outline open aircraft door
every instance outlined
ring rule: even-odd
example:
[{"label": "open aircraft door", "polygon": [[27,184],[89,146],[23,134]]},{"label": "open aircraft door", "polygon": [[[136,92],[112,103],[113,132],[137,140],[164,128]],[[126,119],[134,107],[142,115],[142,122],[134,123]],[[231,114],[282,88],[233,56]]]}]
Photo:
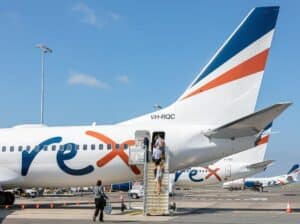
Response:
[{"label": "open aircraft door", "polygon": [[140,165],[144,164],[149,155],[150,135],[149,131],[143,130],[139,130],[135,132],[135,144],[129,148],[129,164],[132,165]]}]

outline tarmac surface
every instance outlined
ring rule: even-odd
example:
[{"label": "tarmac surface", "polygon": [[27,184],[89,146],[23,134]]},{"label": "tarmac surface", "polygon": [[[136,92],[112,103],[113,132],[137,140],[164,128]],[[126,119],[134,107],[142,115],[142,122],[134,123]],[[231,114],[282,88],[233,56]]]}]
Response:
[{"label": "tarmac surface", "polygon": [[[242,191],[236,191],[230,192],[216,187],[189,191],[177,191],[175,196],[170,198],[170,202],[176,201],[177,208],[174,214],[170,216],[143,216],[141,208],[143,207],[142,200],[131,200],[131,202],[126,201],[126,206],[131,205],[132,209],[122,213],[120,210],[120,193],[109,193],[113,208],[112,214],[105,216],[105,223],[201,223],[206,223],[213,224],[217,223],[228,224],[234,224],[241,223],[245,224],[260,223],[300,223],[300,184],[296,184],[285,187],[268,189],[264,192]],[[23,224],[28,223],[39,224],[41,223],[46,224],[51,223],[60,224],[73,223],[77,224],[93,223],[92,219],[94,206],[92,196],[86,195],[87,196],[65,197],[42,197],[31,199],[18,198],[14,206],[0,209],[0,222],[6,224]],[[286,208],[289,200],[292,209],[292,213],[286,213]],[[126,193],[124,195],[126,199]]]}]

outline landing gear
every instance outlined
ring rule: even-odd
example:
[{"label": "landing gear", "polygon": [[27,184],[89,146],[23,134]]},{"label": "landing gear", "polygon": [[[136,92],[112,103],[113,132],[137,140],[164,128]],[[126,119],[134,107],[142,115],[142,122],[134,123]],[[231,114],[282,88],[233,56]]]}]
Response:
[{"label": "landing gear", "polygon": [[7,202],[4,204],[9,205],[13,205],[15,200],[15,197],[13,193],[9,192],[5,192],[4,194],[5,198],[5,202]]},{"label": "landing gear", "polygon": [[0,192],[0,205],[13,205],[15,200],[15,197],[13,193],[9,192]]}]

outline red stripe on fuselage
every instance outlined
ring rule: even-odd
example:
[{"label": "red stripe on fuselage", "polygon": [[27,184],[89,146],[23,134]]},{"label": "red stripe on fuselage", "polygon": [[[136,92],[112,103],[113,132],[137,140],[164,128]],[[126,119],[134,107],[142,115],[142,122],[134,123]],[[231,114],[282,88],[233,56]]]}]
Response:
[{"label": "red stripe on fuselage", "polygon": [[182,98],[182,100],[188,98],[197,94],[211,89],[227,83],[250,75],[258,72],[264,70],[269,50],[270,49],[267,49],[247,60],[231,69],[209,82],[203,86],[195,90],[186,96]]}]

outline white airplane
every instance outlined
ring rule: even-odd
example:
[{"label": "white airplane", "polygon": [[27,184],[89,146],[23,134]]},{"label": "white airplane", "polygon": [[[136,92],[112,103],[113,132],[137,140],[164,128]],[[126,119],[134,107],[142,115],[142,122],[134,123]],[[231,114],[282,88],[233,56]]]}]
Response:
[{"label": "white airplane", "polygon": [[[224,157],[250,148],[254,146],[263,129],[288,107],[291,103],[281,103],[273,105],[257,112],[254,111],[269,51],[275,28],[279,7],[260,7],[252,10],[183,93],[176,102],[165,108],[140,117],[116,124],[99,126],[95,125],[86,126],[52,127],[40,125],[21,125],[9,128],[0,129],[0,185],[5,189],[11,187],[49,187],[94,186],[96,179],[102,179],[104,184],[119,183],[140,178],[143,174],[142,166],[129,164],[128,148],[135,145],[137,139],[142,133],[149,135],[151,140],[156,133],[164,134],[166,145],[166,153],[169,157],[169,170],[172,172]],[[14,196],[9,193],[0,192],[0,204],[13,204]]]},{"label": "white airplane", "polygon": [[254,147],[245,151],[234,154],[221,159],[212,164],[207,167],[195,167],[175,172],[175,174],[170,174],[171,178],[170,179],[172,186],[181,187],[194,187],[206,185],[213,185],[221,183],[225,181],[234,180],[241,178],[245,178],[253,175],[263,171],[267,168],[267,166],[273,162],[273,160],[264,161],[264,157],[266,152],[269,136],[271,125],[272,124],[268,125],[258,141],[257,142],[256,147]]},{"label": "white airplane", "polygon": [[287,174],[278,176],[263,178],[253,178],[239,179],[234,181],[226,182],[223,184],[223,188],[232,190],[235,189],[251,189],[263,191],[264,187],[274,187],[281,186],[294,183],[298,181],[299,169],[299,164],[295,164],[289,171]]}]

